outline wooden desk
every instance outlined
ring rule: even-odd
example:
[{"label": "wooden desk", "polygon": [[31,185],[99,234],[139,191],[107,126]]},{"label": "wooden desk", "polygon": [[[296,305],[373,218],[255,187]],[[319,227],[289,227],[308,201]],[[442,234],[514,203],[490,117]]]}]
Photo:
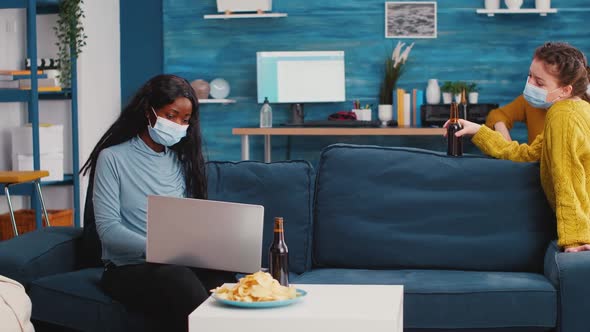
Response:
[{"label": "wooden desk", "polygon": [[265,151],[264,156],[265,162],[271,162],[271,136],[442,136],[446,130],[442,128],[416,128],[402,127],[380,128],[346,128],[340,127],[336,128],[304,127],[278,127],[274,128],[233,128],[232,135],[241,135],[241,156],[242,160],[250,160],[249,143],[249,136],[265,136],[264,147]]}]

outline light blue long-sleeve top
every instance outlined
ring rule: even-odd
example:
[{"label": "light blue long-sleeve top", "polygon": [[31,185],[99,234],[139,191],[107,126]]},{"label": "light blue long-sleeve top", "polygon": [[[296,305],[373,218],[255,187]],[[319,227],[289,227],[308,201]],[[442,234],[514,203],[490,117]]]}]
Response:
[{"label": "light blue long-sleeve top", "polygon": [[119,265],[137,264],[145,262],[147,219],[147,195],[154,195],[177,197],[185,197],[185,180],[180,162],[175,151],[166,148],[163,153],[154,152],[139,136],[128,141],[102,150],[98,157],[94,179],[93,200],[97,231],[102,245],[102,259],[105,263],[110,262]]}]

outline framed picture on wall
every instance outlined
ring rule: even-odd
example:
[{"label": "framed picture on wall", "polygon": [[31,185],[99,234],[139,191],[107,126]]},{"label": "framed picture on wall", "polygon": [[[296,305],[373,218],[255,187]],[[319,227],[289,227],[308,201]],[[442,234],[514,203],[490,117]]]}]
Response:
[{"label": "framed picture on wall", "polygon": [[385,3],[385,38],[437,38],[437,3],[434,1],[391,1]]}]

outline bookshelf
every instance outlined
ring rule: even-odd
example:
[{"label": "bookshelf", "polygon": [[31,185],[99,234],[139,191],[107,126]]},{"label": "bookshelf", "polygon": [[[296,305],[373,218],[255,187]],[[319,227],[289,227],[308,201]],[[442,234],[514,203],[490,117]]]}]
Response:
[{"label": "bookshelf", "polygon": [[[71,88],[58,92],[38,92],[37,71],[37,30],[36,19],[37,15],[58,13],[59,0],[1,0],[0,9],[26,9],[26,36],[27,58],[31,58],[31,90],[7,89],[0,89],[0,102],[27,102],[28,122],[32,124],[33,140],[33,163],[35,171],[40,169],[39,119],[39,102],[45,100],[63,100],[70,101],[71,105],[72,156],[72,169],[75,174],[64,174],[64,181],[41,182],[41,186],[73,186],[74,223],[76,227],[80,226],[80,182],[76,172],[80,169],[79,160],[78,118],[77,95],[77,59],[72,57],[72,67]],[[41,211],[34,188],[29,183],[17,186],[11,186],[12,192],[16,195],[22,195],[31,196],[31,204],[36,213],[36,222],[37,228],[41,228]]]}]

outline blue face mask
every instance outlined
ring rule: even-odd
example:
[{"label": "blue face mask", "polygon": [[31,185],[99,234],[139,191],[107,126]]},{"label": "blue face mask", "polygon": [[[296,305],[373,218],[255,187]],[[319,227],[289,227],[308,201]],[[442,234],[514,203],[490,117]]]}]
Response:
[{"label": "blue face mask", "polygon": [[550,102],[546,101],[549,94],[560,89],[560,87],[548,93],[546,90],[529,83],[527,79],[527,82],[523,94],[526,101],[532,106],[536,108],[548,109],[556,102],[559,97],[554,100]]},{"label": "blue face mask", "polygon": [[[148,124],[148,132],[153,141],[159,144],[169,147],[174,145],[178,143],[187,133],[188,125],[180,125],[174,122],[158,116],[152,106],[152,110],[156,116],[156,122],[152,128],[151,123]],[[148,120],[149,123],[149,117]]]}]

